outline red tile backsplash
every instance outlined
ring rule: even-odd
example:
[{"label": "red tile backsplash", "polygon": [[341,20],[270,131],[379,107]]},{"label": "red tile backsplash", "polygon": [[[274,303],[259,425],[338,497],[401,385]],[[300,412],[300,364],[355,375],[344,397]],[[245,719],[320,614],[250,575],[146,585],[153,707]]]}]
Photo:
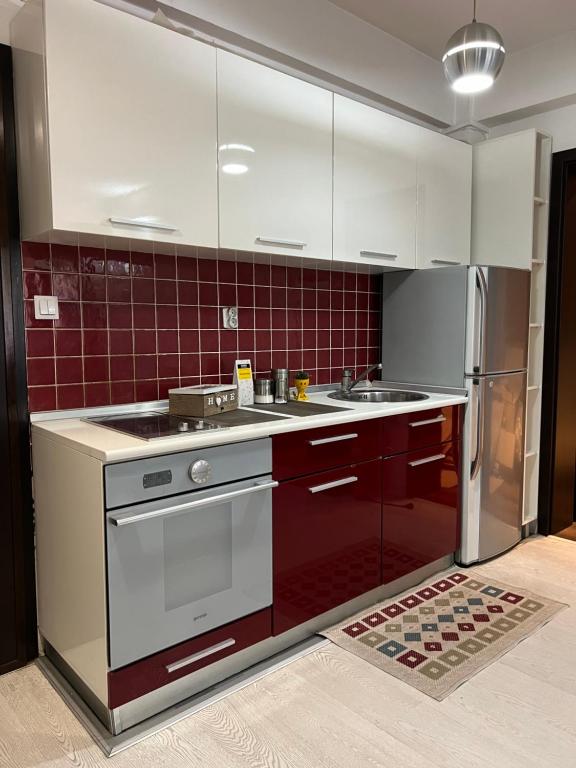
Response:
[{"label": "red tile backsplash", "polygon": [[[233,362],[238,357],[250,357],[257,375],[268,374],[272,366],[309,369],[312,383],[338,382],[343,366],[361,369],[379,359],[380,311],[379,278],[364,274],[255,263],[252,254],[198,250],[198,257],[145,253],[27,242],[22,245],[30,411],[127,403],[165,398],[170,387],[231,381]],[[56,321],[34,320],[33,296],[38,294],[59,296],[60,319]],[[239,330],[226,330],[221,327],[221,307],[239,306]]]}]

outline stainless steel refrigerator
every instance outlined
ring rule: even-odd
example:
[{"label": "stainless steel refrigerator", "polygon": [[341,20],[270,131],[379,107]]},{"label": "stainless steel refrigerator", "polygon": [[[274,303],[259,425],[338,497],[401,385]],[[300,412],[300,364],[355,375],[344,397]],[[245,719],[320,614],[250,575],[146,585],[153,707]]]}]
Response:
[{"label": "stainless steel refrigerator", "polygon": [[485,560],[507,550],[520,540],[522,526],[530,282],[530,272],[496,267],[449,267],[441,269],[385,273],[383,278],[382,351],[382,379],[390,382],[466,389],[468,394],[463,439],[463,490],[462,535],[459,563],[466,564]]}]

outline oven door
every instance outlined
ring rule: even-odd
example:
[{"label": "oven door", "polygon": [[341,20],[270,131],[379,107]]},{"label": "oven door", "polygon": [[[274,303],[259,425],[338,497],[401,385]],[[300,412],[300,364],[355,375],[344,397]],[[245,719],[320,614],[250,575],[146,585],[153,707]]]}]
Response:
[{"label": "oven door", "polygon": [[110,668],[116,669],[151,654],[271,605],[272,601],[272,489],[276,484],[269,475],[171,498],[118,509],[107,513],[109,640]]}]

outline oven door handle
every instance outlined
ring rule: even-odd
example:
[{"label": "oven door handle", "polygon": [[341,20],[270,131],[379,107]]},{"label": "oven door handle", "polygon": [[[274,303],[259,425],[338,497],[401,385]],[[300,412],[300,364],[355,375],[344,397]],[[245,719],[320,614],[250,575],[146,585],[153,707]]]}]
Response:
[{"label": "oven door handle", "polygon": [[243,489],[220,494],[206,498],[192,501],[187,503],[159,509],[148,512],[138,513],[133,513],[129,512],[116,514],[109,514],[108,517],[109,522],[118,527],[135,523],[144,522],[151,519],[162,518],[180,513],[186,511],[226,502],[247,495],[272,489],[279,485],[278,481],[267,481],[265,482],[257,483],[250,487]]}]

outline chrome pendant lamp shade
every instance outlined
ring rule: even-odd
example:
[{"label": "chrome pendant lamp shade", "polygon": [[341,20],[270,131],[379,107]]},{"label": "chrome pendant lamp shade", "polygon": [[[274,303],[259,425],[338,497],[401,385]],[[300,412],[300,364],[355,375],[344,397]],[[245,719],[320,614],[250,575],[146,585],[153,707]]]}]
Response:
[{"label": "chrome pendant lamp shade", "polygon": [[496,29],[488,24],[476,21],[476,5],[474,1],[474,17],[472,22],[464,26],[455,32],[447,43],[446,51],[442,59],[445,74],[453,89],[458,93],[469,94],[475,93],[485,90],[491,86],[498,75],[503,65],[505,57],[505,50],[502,38]]}]

